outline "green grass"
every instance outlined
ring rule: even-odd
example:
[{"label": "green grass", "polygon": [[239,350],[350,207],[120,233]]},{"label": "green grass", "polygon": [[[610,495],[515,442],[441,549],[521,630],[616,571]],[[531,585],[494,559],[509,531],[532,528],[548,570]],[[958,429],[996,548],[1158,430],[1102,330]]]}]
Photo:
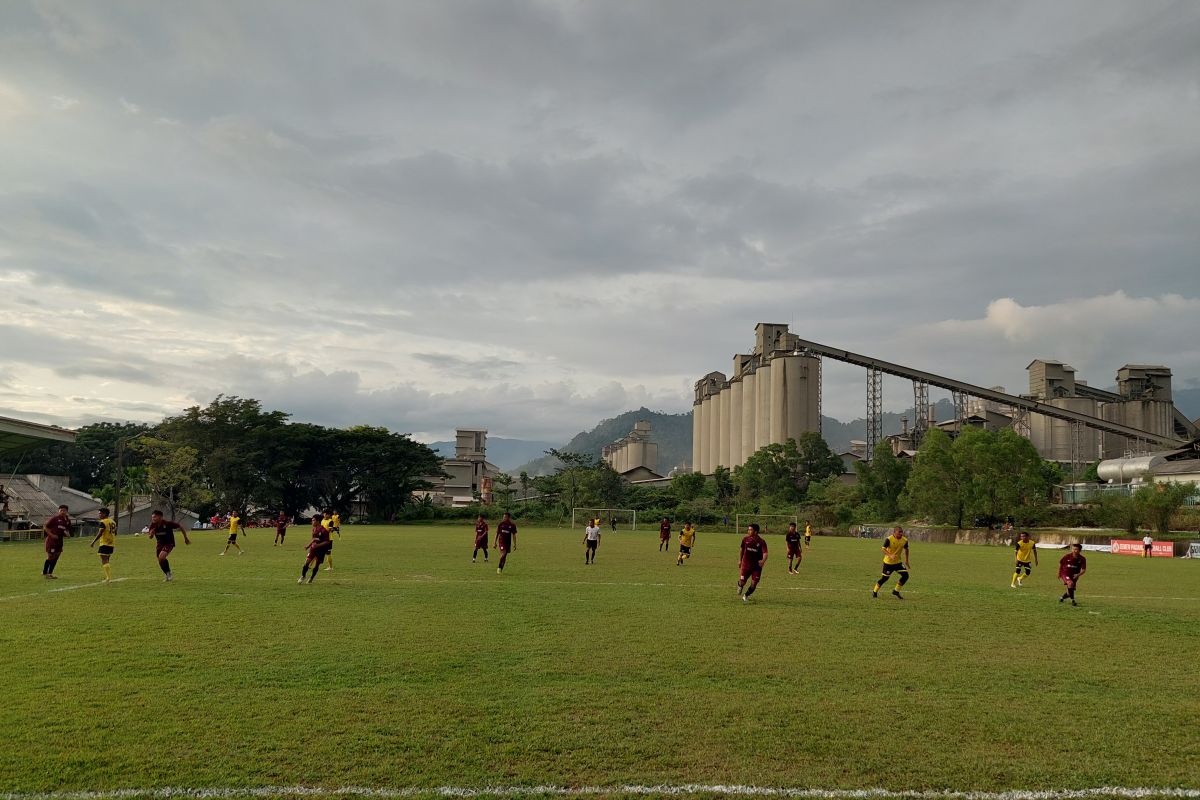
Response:
[{"label": "green grass", "polygon": [[770,537],[771,557],[760,590],[749,605],[735,598],[737,536],[701,532],[693,559],[682,569],[656,550],[657,531],[605,533],[596,566],[584,567],[579,532],[525,528],[503,577],[491,565],[469,563],[472,530],[464,527],[348,528],[335,548],[336,571],[296,586],[307,530],[295,528],[285,549],[271,548],[271,531],[252,532],[245,556],[218,557],[225,534],[204,531],[172,555],[177,581],[163,584],[146,539],[121,537],[114,563],[118,584],[52,591],[100,579],[98,560],[81,540],[68,541],[56,584],[40,578],[41,548],[35,543],[0,545],[0,663],[6,691],[0,710],[0,792],[160,787],[585,785],[735,783],[792,787],[985,790],[1121,786],[1196,787],[1200,760],[1200,562],[1091,554],[1077,609],[1057,604],[1056,553],[1049,551],[1024,590],[1011,591],[1009,549],[915,543],[908,600],[870,599],[868,587],[878,573],[878,541],[817,537],[798,577],[787,576],[781,538]]}]

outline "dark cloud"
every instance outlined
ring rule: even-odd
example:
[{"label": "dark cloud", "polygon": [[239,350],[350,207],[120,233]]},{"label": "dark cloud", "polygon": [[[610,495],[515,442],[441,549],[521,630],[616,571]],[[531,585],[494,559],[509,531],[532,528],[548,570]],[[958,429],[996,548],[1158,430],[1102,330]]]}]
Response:
[{"label": "dark cloud", "polygon": [[[1024,362],[1047,351],[1104,375],[1115,353],[1172,364],[1182,379],[1200,368],[1185,340],[1086,316],[1087,311],[1188,320],[1169,297],[1199,298],[1200,205],[1194,199],[1200,180],[1200,5],[1164,1],[966,4],[680,0],[657,3],[436,2],[88,4],[46,0],[0,6],[0,134],[18,158],[0,160],[0,313],[22,322],[0,326],[8,373],[6,403],[26,411],[37,396],[78,398],[58,409],[64,418],[142,416],[221,393],[252,394],[318,422],[382,422],[439,435],[460,424],[486,424],[509,435],[559,438],[635,404],[687,409],[692,380],[748,348],[756,321],[783,321],[813,339],[990,383],[1021,383]],[[825,411],[858,415],[862,375],[829,371]],[[1049,314],[1095,335],[1054,330]],[[339,387],[337,395],[311,391],[322,380]],[[1015,337],[1009,323],[1038,332]]]}]

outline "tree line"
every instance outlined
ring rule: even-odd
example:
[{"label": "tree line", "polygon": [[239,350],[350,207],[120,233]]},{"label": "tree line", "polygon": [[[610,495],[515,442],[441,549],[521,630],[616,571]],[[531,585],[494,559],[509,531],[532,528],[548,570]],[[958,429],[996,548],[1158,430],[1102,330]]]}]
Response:
[{"label": "tree line", "polygon": [[258,400],[221,395],[206,406],[193,406],[157,425],[104,423],[81,427],[73,444],[57,443],[27,454],[0,460],[0,471],[67,475],[74,486],[124,510],[136,495],[151,494],[162,499],[173,517],[183,507],[205,516],[228,510],[284,512],[291,517],[309,508],[330,508],[348,516],[361,501],[372,519],[391,520],[413,501],[413,492],[432,487],[425,478],[442,474],[439,456],[429,447],[381,427],[357,426],[342,429],[289,421],[289,413],[263,409]]}]

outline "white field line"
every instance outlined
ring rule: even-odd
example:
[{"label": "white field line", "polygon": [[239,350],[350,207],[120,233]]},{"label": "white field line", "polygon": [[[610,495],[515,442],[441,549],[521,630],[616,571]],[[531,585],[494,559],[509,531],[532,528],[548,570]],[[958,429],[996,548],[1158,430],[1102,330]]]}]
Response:
[{"label": "white field line", "polygon": [[[31,597],[46,594],[70,591],[78,589],[100,586],[105,585],[104,581],[63,586],[38,592],[34,592],[0,597],[0,602],[16,599]],[[120,577],[112,580],[110,583],[115,583],[130,580],[130,577]]]},{"label": "white field line", "polygon": [[716,784],[666,784],[662,785],[564,786],[397,787],[393,788],[350,787],[274,786],[238,788],[191,788],[173,787],[87,791],[65,791],[42,793],[0,793],[0,800],[132,800],[143,797],[164,800],[222,800],[238,798],[267,798],[283,796],[322,798],[329,797],[402,798],[429,796],[456,798],[553,796],[564,797],[617,795],[670,796],[713,795],[792,798],[799,800],[989,800],[1088,800],[1106,798],[1134,799],[1139,798],[1200,798],[1200,789],[1108,787],[1073,789],[987,791],[953,790],[818,789]]}]

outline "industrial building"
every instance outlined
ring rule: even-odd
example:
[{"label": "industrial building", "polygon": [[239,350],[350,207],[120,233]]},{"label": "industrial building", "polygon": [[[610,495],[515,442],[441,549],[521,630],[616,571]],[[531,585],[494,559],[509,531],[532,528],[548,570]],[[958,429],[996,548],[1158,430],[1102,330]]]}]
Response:
[{"label": "industrial building", "polygon": [[456,431],[454,458],[443,459],[441,465],[444,475],[428,476],[424,479],[435,487],[431,490],[416,493],[431,498],[436,504],[452,506],[465,506],[477,501],[489,504],[493,498],[493,480],[502,470],[486,460],[487,429],[463,428]]},{"label": "industrial building", "polygon": [[710,475],[718,465],[732,469],[741,465],[755,452],[768,444],[781,444],[808,431],[820,432],[821,408],[820,359],[800,350],[797,339],[784,324],[760,323],[755,327],[755,344],[752,353],[734,355],[731,376],[718,372],[708,373],[696,383],[693,410],[693,470]]},{"label": "industrial building", "polygon": [[635,423],[633,430],[623,438],[603,448],[602,459],[615,471],[627,480],[634,481],[661,479],[662,475],[658,473],[658,444],[651,439],[651,422],[644,420],[640,420]]},{"label": "industrial building", "polygon": [[[822,357],[866,368],[867,434],[863,458],[870,461],[882,439],[882,377],[886,374],[912,381],[915,418],[911,431],[906,430],[902,442],[892,442],[892,450],[916,450],[926,432],[936,425],[953,435],[970,425],[992,430],[1010,428],[1031,440],[1041,457],[1069,464],[1076,475],[1084,464],[1100,459],[1149,453],[1153,448],[1176,448],[1200,436],[1198,426],[1174,407],[1171,397],[1171,370],[1161,365],[1128,364],[1117,370],[1115,391],[1095,388],[1076,377],[1074,368],[1060,361],[1039,358],[1028,365],[1029,394],[1010,395],[1001,387],[985,387],[805,340],[789,332],[786,325],[759,323],[753,353],[734,355],[731,378],[718,371],[707,374],[696,383],[693,410],[693,470],[710,475],[717,466],[736,467],[763,446],[796,438],[805,431],[820,431]],[[930,386],[950,391],[956,413],[951,421],[935,422],[929,398]]]}]

